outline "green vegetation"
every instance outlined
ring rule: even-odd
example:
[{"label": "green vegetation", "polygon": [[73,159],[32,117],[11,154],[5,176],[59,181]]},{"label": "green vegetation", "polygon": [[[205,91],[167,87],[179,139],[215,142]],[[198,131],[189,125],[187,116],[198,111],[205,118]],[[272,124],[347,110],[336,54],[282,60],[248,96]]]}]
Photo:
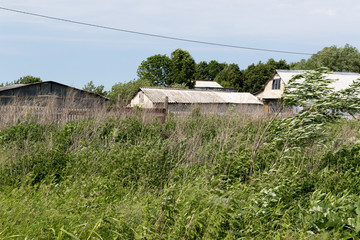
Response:
[{"label": "green vegetation", "polygon": [[137,79],[139,80],[135,80],[125,83],[118,83],[114,85],[113,85],[111,90],[108,94],[108,97],[113,101],[111,102],[115,103],[119,94],[120,94],[122,98],[123,104],[124,105],[128,104],[134,95],[138,92],[140,87],[146,87],[151,86],[151,82],[147,80],[141,79]]},{"label": "green vegetation", "polygon": [[187,87],[192,88],[195,86],[194,77],[196,64],[194,60],[190,54],[188,52],[181,49],[176,49],[175,51],[171,53],[171,70],[170,75],[171,83],[179,84],[183,84],[184,83]]},{"label": "green vegetation", "polygon": [[171,58],[165,55],[158,54],[147,58],[138,68],[137,73],[140,81],[143,80],[148,80],[152,86],[158,86],[173,87],[173,85],[184,85],[188,88],[194,88],[194,80],[216,81],[217,82],[224,87],[237,89],[238,91],[255,93],[260,90],[262,86],[270,77],[273,73],[275,69],[289,69],[290,67],[285,60],[275,61],[274,59],[270,59],[265,63],[252,64],[242,71],[237,64],[233,63],[229,64],[225,63],[220,63],[215,60],[211,60],[208,64],[206,61],[200,61],[197,65],[188,52],[177,48],[171,55]]},{"label": "green vegetation", "polygon": [[261,90],[262,86],[268,81],[276,69],[289,69],[289,65],[287,64],[285,60],[276,61],[273,59],[269,59],[266,63],[262,63],[261,61],[257,64],[253,64],[249,66],[244,70],[243,71],[243,85],[244,83],[243,91],[248,92],[255,93],[260,90]]},{"label": "green vegetation", "polygon": [[99,95],[105,96],[109,93],[108,92],[104,90],[104,86],[103,85],[97,86],[94,85],[93,81],[91,81],[85,85],[82,89],[83,90],[90,92],[95,93]]},{"label": "green vegetation", "polygon": [[39,77],[35,77],[28,75],[27,76],[21,77],[18,79],[11,82],[1,83],[0,82],[0,87],[3,86],[11,85],[16,84],[28,84],[42,82],[42,81]]},{"label": "green vegetation", "polygon": [[144,60],[138,68],[137,73],[139,79],[146,80],[150,81],[152,85],[159,86],[168,86],[172,84],[172,82],[169,75],[170,75],[171,69],[171,60],[168,56],[164,55],[156,54],[158,55],[151,56]]},{"label": "green vegetation", "polygon": [[297,63],[292,63],[292,69],[311,70],[321,67],[328,67],[331,71],[344,72],[353,72],[360,73],[360,53],[358,49],[348,44],[343,47],[339,47],[335,46],[326,47],[317,53],[313,55],[307,60],[303,59]]},{"label": "green vegetation", "polygon": [[221,72],[219,72],[215,78],[215,81],[219,83],[222,86],[228,88],[235,88],[240,91],[243,89],[243,82],[242,73],[240,69],[237,64],[230,64],[225,67]]},{"label": "green vegetation", "polygon": [[28,75],[27,76],[21,77],[17,80],[14,81],[13,84],[28,84],[42,82],[42,81],[39,77],[35,77]]},{"label": "green vegetation", "polygon": [[[188,118],[170,118],[164,123],[157,121],[144,121],[141,115],[128,117],[83,120],[62,125],[41,125],[29,120],[0,131],[0,239],[205,239],[355,239],[360,237],[360,161],[360,124],[356,121],[337,120],[326,127],[327,134],[321,136],[321,145],[299,144],[299,151],[285,152],[281,145],[271,144],[277,136],[274,126],[264,132],[271,121],[277,127],[283,120],[253,119],[242,117],[223,118],[194,115]],[[256,162],[252,157],[257,150]]]},{"label": "green vegetation", "polygon": [[201,116],[197,111],[185,118],[169,116],[165,123],[141,114],[141,109],[133,116],[108,117],[104,116],[61,124],[40,124],[30,117],[0,131],[0,239],[245,239],[360,239],[360,123],[356,120],[345,120],[340,117],[343,113],[354,115],[360,112],[357,96],[360,92],[360,81],[356,81],[347,89],[333,93],[328,85],[333,81],[325,78],[326,68],[303,73],[290,81],[284,95],[284,104],[307,107],[300,113],[286,119],[274,118]]},{"label": "green vegetation", "polygon": [[146,80],[150,82],[152,86],[170,86],[174,84],[185,84],[187,87],[192,88],[194,87],[194,77],[196,64],[194,60],[188,52],[181,49],[177,49],[171,53],[171,57],[164,55],[157,54],[148,58],[142,62],[137,71],[138,77],[142,80]]}]

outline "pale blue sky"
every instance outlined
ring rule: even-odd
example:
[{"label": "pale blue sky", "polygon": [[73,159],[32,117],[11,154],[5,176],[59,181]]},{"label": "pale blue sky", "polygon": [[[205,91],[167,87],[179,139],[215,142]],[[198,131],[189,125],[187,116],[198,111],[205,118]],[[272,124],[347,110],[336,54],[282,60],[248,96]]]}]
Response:
[{"label": "pale blue sky", "polygon": [[[360,49],[360,1],[352,0],[232,0],[104,0],[0,0],[0,7],[10,8],[79,21],[136,31],[189,39],[258,48],[264,48],[290,51],[315,53],[324,47],[333,45],[342,46],[347,43]],[[0,10],[0,67],[1,71],[0,82],[12,81],[26,75],[38,76],[44,81],[52,80],[75,87],[81,88],[91,80],[97,85],[104,85],[108,91],[117,82],[127,82],[136,78],[136,71],[142,60],[155,54],[169,54],[177,48],[187,50],[197,62],[215,60],[220,62],[235,63],[242,69],[253,63],[273,58],[277,60],[284,59],[288,62],[297,61],[306,56],[233,49],[191,43],[187,43],[94,28],[24,15]]]}]

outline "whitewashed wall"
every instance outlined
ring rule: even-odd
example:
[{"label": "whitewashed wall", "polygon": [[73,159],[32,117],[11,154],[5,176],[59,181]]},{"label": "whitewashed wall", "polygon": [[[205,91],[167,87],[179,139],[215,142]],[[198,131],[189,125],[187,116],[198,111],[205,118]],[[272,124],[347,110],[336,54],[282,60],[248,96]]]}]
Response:
[{"label": "whitewashed wall", "polygon": [[131,107],[139,106],[145,108],[155,108],[154,104],[153,104],[147,96],[141,91],[139,91],[131,101],[130,104]]},{"label": "whitewashed wall", "polygon": [[270,81],[268,81],[264,88],[264,90],[255,96],[261,99],[262,98],[273,98],[271,99],[277,98],[281,98],[284,91],[285,85],[285,83],[281,80],[281,84],[280,89],[272,89],[273,80],[276,79],[281,79],[280,77],[277,73]]}]

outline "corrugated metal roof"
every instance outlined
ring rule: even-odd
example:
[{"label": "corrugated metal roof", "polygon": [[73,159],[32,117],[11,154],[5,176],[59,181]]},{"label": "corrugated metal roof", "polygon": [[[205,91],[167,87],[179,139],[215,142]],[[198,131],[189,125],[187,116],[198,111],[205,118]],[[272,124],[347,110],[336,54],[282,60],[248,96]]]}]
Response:
[{"label": "corrugated metal roof", "polygon": [[200,88],[198,87],[203,88],[223,88],[220,84],[214,81],[204,81],[199,80],[195,81],[195,88]]},{"label": "corrugated metal roof", "polygon": [[[360,74],[359,73],[341,72],[332,72],[334,73],[324,75],[329,79],[333,79],[336,80],[330,86],[334,88],[335,92],[336,91],[347,88],[353,81],[359,78],[360,78]],[[288,84],[289,80],[294,76],[301,73],[306,72],[303,70],[276,70],[276,71],[285,84]]]},{"label": "corrugated metal roof", "polygon": [[155,88],[144,88],[139,89],[154,103],[163,103],[167,95],[169,103],[187,103],[191,104],[196,103],[219,103],[242,104],[262,104],[255,96],[249,93],[232,92],[210,91],[203,91],[191,90],[177,89]]},{"label": "corrugated metal roof", "polygon": [[0,91],[2,91],[6,90],[13,89],[27,85],[28,84],[14,84],[12,85],[11,85],[0,87]]}]

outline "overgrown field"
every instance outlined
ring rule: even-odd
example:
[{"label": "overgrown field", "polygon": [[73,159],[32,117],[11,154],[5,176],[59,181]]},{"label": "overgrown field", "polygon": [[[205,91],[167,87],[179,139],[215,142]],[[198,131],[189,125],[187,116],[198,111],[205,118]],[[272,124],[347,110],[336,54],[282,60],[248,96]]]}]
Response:
[{"label": "overgrown field", "polygon": [[194,116],[186,118],[170,118],[165,122],[144,120],[141,116],[95,119],[67,123],[63,125],[49,124],[39,124],[35,121],[27,120],[0,131],[0,239],[360,239],[360,122],[340,120],[326,126],[326,134],[321,135],[321,139],[311,138],[292,148],[285,147],[279,139],[281,120],[219,117]]}]

